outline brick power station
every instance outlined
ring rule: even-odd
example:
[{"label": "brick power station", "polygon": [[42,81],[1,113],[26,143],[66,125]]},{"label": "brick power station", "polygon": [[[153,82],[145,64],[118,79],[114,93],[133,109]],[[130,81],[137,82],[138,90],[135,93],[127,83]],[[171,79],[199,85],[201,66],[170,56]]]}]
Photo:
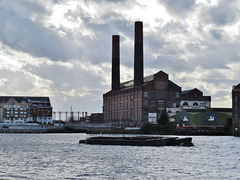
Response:
[{"label": "brick power station", "polygon": [[175,114],[180,112],[182,106],[190,106],[195,103],[195,107],[209,108],[211,103],[211,96],[203,96],[203,93],[197,89],[182,92],[181,87],[169,80],[168,74],[162,71],[160,71],[152,75],[144,77],[143,60],[143,24],[140,20],[135,23],[134,53],[134,79],[126,82],[120,83],[120,39],[119,35],[112,35],[112,86],[111,90],[103,95],[103,108],[104,122],[113,127],[128,127],[130,126],[139,127],[145,123],[150,122],[155,123],[162,112],[167,112],[170,114]]}]

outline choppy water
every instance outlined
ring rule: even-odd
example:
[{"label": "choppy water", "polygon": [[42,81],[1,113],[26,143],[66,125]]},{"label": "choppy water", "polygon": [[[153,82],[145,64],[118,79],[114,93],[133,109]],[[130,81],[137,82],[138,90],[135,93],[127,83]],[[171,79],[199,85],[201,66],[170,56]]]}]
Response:
[{"label": "choppy water", "polygon": [[194,147],[147,147],[125,146],[107,146],[78,144],[79,139],[84,139],[89,136],[85,134],[0,134],[0,180],[11,179],[69,179],[73,180],[78,179],[155,179],[240,179],[240,138],[227,136],[197,136],[193,137]]}]

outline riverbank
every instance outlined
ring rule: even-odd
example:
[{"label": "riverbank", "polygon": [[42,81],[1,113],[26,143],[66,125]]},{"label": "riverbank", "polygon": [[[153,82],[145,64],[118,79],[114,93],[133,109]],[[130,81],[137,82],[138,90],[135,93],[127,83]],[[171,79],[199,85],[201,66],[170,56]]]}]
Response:
[{"label": "riverbank", "polygon": [[164,125],[160,125],[146,124],[140,128],[115,128],[102,125],[101,126],[97,125],[80,124],[74,125],[76,124],[70,124],[61,126],[45,125],[34,123],[28,123],[24,124],[2,124],[0,127],[0,133],[75,133],[98,134],[140,134],[163,135],[217,135],[232,135],[228,128],[221,127],[215,128],[217,127],[208,128],[204,127],[198,128],[200,127],[188,128],[187,127],[181,128],[174,128],[174,125],[170,124]]}]

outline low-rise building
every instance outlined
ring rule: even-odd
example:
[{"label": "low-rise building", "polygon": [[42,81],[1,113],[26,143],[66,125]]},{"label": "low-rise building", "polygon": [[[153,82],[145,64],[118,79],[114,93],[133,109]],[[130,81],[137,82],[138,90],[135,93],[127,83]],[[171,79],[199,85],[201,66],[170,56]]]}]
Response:
[{"label": "low-rise building", "polygon": [[175,106],[177,107],[171,107],[173,108],[167,107],[166,110],[169,116],[175,115],[182,112],[183,109],[206,109],[211,107],[211,96],[203,96],[203,92],[199,90],[196,88],[189,90],[181,91],[181,98],[180,103]]},{"label": "low-rise building", "polygon": [[208,108],[204,109],[183,109],[182,112],[176,115],[172,116],[169,117],[170,121],[170,122],[174,122],[176,126],[176,129],[179,133],[180,131],[185,132],[194,133],[211,132],[209,131],[214,132],[229,133],[230,129],[231,129],[232,119],[232,109],[230,108]]},{"label": "low-rise building", "polygon": [[31,122],[43,124],[52,124],[52,108],[49,97],[29,97],[9,96],[0,96],[0,122],[5,123],[26,123]]},{"label": "low-rise building", "polygon": [[211,107],[211,97],[209,96],[203,96],[203,92],[199,90],[196,88],[193,89],[184,91],[181,92],[181,102],[180,107],[184,108],[185,109],[206,109]]}]

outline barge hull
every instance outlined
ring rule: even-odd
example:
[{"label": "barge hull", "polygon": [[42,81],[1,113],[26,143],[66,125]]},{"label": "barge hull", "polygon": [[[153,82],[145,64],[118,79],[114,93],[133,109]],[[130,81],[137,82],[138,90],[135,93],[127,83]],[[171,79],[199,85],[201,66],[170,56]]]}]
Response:
[{"label": "barge hull", "polygon": [[192,140],[193,139],[189,137],[187,138],[178,138],[172,137],[174,138],[152,137],[90,137],[92,138],[88,138],[85,140],[80,140],[79,143],[91,144],[106,145],[121,145],[140,146],[193,146]]}]

